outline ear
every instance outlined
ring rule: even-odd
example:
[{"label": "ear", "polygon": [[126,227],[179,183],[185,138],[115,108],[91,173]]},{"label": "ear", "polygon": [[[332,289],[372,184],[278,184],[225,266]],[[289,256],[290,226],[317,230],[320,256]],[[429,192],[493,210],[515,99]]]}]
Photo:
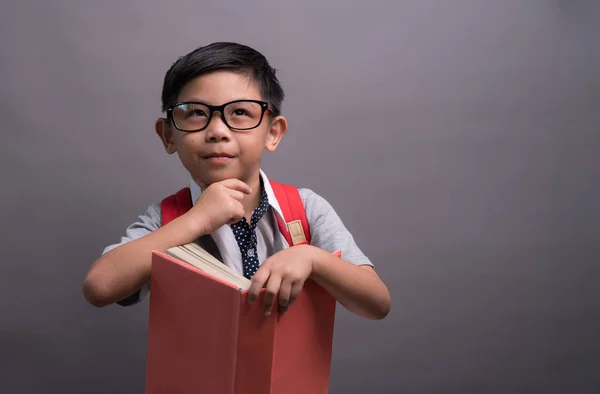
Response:
[{"label": "ear", "polygon": [[270,127],[265,144],[265,148],[270,152],[274,152],[284,136],[287,131],[288,126],[287,121],[283,116],[276,116],[271,123]]},{"label": "ear", "polygon": [[167,153],[172,154],[176,152],[176,146],[173,137],[173,132],[168,120],[164,118],[159,118],[155,123],[155,131],[161,140]]}]

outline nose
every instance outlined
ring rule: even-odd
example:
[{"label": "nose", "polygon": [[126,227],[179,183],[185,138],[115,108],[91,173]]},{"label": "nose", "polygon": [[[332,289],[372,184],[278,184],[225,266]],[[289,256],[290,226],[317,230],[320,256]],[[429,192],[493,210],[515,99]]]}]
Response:
[{"label": "nose", "polygon": [[218,142],[229,141],[231,138],[231,131],[227,125],[223,121],[221,113],[215,110],[212,117],[209,121],[209,124],[205,130],[205,138],[207,142]]}]

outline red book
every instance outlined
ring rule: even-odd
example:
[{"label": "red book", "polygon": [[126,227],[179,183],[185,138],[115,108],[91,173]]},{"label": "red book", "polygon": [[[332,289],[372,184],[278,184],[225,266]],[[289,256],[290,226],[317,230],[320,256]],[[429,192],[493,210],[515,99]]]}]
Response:
[{"label": "red book", "polygon": [[266,316],[262,305],[263,289],[257,301],[251,305],[246,301],[250,281],[231,270],[195,244],[170,249],[165,253],[153,251],[148,336],[146,394],[199,394],[324,394],[328,393],[336,299],[314,282],[307,279],[301,293],[285,315],[280,315],[275,304],[271,316]]}]

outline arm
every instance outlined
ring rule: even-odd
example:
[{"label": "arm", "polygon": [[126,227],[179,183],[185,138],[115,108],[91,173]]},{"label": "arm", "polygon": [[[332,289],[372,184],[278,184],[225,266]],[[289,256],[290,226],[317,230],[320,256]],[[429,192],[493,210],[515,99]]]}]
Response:
[{"label": "arm", "polygon": [[356,266],[324,250],[314,247],[310,247],[309,255],[312,263],[312,279],[336,298],[340,304],[350,311],[363,317],[375,320],[382,319],[389,313],[391,306],[391,298],[388,289],[371,266],[367,265]]},{"label": "arm", "polygon": [[390,309],[390,295],[387,288],[379,278],[371,266],[356,265],[343,260],[335,255],[317,247],[309,245],[302,245],[285,249],[275,254],[266,260],[253,276],[248,295],[248,302],[253,303],[257,300],[261,289],[265,287],[263,302],[266,315],[271,314],[275,302],[280,312],[285,313],[299,295],[306,280],[310,278],[326,290],[341,304],[350,311],[360,316],[374,320],[383,319],[388,313]]},{"label": "arm", "polygon": [[225,223],[239,221],[244,215],[243,198],[251,192],[250,186],[236,179],[229,179],[208,186],[193,207],[187,212],[162,227],[155,223],[159,219],[134,227],[134,231],[141,230],[143,235],[138,234],[137,237],[107,252],[92,265],[83,283],[83,293],[88,302],[98,308],[123,300],[136,292],[150,279],[152,250],[164,251],[168,248],[193,242],[202,235],[210,233]]},{"label": "arm", "polygon": [[[253,277],[248,299],[251,303],[256,301],[259,292],[264,284],[266,292],[263,300],[266,314],[271,313],[273,304],[278,300],[280,310],[283,314],[299,294],[306,279],[311,278],[333,296],[348,310],[358,315],[371,319],[382,319],[389,313],[391,301],[389,291],[372,267],[372,263],[356,244],[353,237],[344,225],[332,206],[323,198],[308,189],[300,189],[311,230],[311,245],[303,245],[287,248],[268,258],[257,271]],[[342,259],[331,252],[338,250],[342,251]]]},{"label": "arm", "polygon": [[194,241],[193,233],[203,233],[199,230],[194,230],[185,216],[181,216],[164,226],[140,238],[131,241],[109,251],[93,263],[83,283],[83,293],[87,301],[94,306],[101,307],[120,301],[139,290],[150,279],[151,265],[151,254],[153,250],[164,251],[170,247]]}]

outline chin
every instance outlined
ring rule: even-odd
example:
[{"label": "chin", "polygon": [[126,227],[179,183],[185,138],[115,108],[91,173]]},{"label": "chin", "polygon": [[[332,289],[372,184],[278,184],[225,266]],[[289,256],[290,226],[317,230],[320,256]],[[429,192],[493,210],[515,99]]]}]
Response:
[{"label": "chin", "polygon": [[204,184],[208,185],[228,179],[233,179],[235,178],[243,180],[243,175],[232,171],[216,171],[212,170],[210,171],[206,171],[201,173],[201,175],[196,176],[194,179],[200,180]]}]

